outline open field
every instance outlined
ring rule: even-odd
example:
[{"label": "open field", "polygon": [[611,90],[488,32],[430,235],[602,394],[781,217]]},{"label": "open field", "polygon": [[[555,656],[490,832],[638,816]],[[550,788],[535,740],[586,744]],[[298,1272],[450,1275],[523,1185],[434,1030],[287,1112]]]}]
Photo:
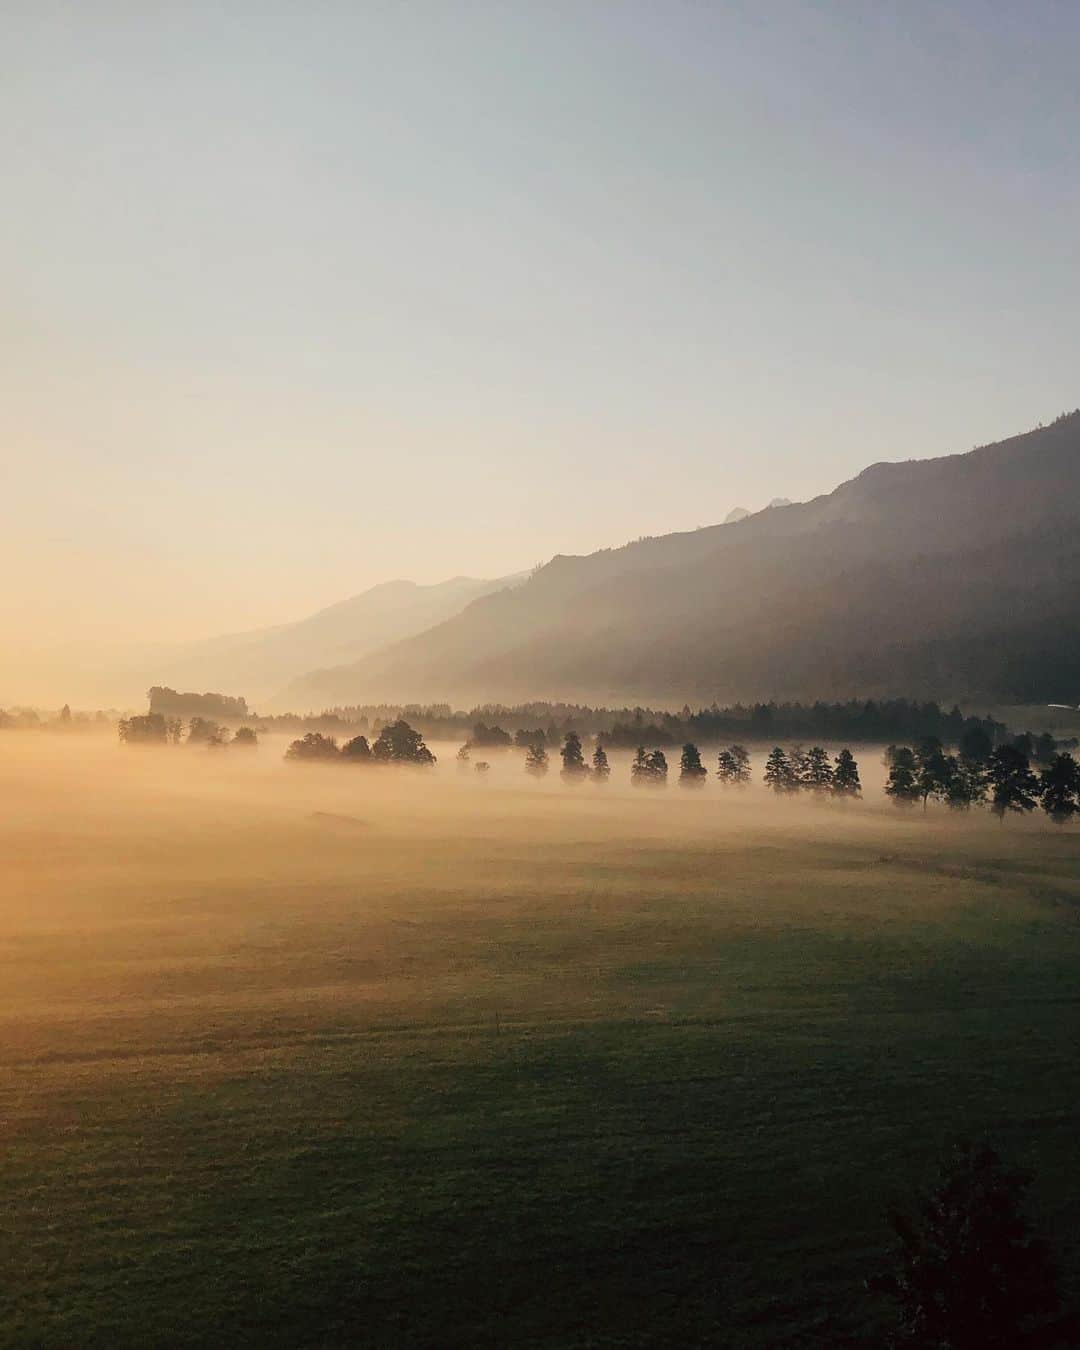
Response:
[{"label": "open field", "polygon": [[510,755],[484,780],[457,772],[446,746],[434,772],[284,765],[274,745],[254,753],[118,750],[110,741],[29,734],[0,736],[0,1343],[6,1346],[343,1345],[459,1347],[830,1346],[880,1344],[881,1312],[860,1285],[888,1244],[884,1209],[922,1180],[956,1131],[984,1131],[1037,1173],[1036,1199],[1075,1298],[1080,1267],[1080,828],[895,811],[872,785],[862,806],[776,804],[761,790],[630,791],[622,761],[607,789],[530,783]]}]

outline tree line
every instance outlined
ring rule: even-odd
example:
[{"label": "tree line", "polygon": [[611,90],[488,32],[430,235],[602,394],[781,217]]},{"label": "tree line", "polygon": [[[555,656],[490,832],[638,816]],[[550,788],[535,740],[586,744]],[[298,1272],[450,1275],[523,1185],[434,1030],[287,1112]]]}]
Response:
[{"label": "tree line", "polygon": [[251,726],[241,726],[235,733],[211,719],[194,715],[186,724],[181,717],[167,717],[158,711],[147,714],[121,718],[117,725],[120,743],[131,745],[176,745],[182,743],[213,748],[223,748],[230,745],[237,748],[255,748],[258,743],[258,734]]},{"label": "tree line", "polygon": [[[1059,750],[1052,737],[1023,735],[996,746],[983,725],[966,725],[954,750],[949,750],[938,737],[925,737],[914,746],[891,744],[884,753],[888,771],[884,792],[900,808],[937,801],[959,811],[987,804],[996,815],[1027,814],[1040,806],[1055,823],[1063,824],[1080,814],[1080,766],[1068,751]],[[858,763],[847,746],[832,758],[823,746],[776,746],[766,755],[763,783],[779,795],[803,793],[850,799],[862,796]],[[291,761],[432,765],[437,761],[420,732],[402,718],[383,726],[373,743],[362,732],[339,745],[337,738],[314,730],[291,742],[284,755]],[[254,747],[259,740],[253,728],[243,725],[235,734],[211,719],[196,716],[187,721],[150,713],[119,719],[118,730],[121,743]],[[456,757],[460,766],[468,767],[476,747],[524,748],[524,770],[536,779],[544,777],[550,769],[547,736],[542,729],[520,730],[514,735],[479,723]],[[566,731],[559,753],[563,781],[607,781],[612,774],[603,737],[598,737],[588,762],[580,734]],[[663,787],[668,783],[669,767],[665,750],[638,744],[630,768],[630,783],[640,787]],[[743,786],[752,780],[751,759],[745,745],[734,743],[718,751],[715,773],[722,786]],[[679,761],[679,786],[701,788],[710,776],[696,743],[684,742]],[[490,767],[485,759],[473,764],[481,774]]]},{"label": "tree line", "polygon": [[[914,746],[890,746],[885,753],[889,772],[884,792],[899,806],[925,805],[933,799],[959,811],[986,805],[1002,819],[1007,813],[1028,814],[1040,805],[1055,823],[1064,824],[1080,813],[1080,766],[1068,751],[1058,751],[1052,738],[1022,736],[1009,743],[994,746],[988,738],[972,732],[963,737],[953,754],[936,738],[928,737]],[[1032,751],[1042,770],[1036,772],[1029,757]]]},{"label": "tree line", "polygon": [[425,744],[421,733],[401,719],[383,727],[373,744],[362,733],[352,738],[339,747],[336,737],[317,732],[309,732],[289,745],[285,753],[285,758],[292,761],[321,762],[333,761],[360,764],[406,763],[423,766],[434,765],[436,757]]}]

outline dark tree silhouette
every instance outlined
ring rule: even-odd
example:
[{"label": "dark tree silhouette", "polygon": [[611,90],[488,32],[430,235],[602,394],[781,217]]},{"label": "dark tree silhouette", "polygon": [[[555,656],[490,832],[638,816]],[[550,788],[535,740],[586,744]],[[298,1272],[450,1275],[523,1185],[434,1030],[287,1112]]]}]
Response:
[{"label": "dark tree silhouette", "polygon": [[258,739],[256,731],[252,728],[247,726],[242,726],[237,731],[232,742],[233,747],[248,749],[256,748],[258,744]]},{"label": "dark tree silhouette", "polygon": [[833,776],[833,769],[826,751],[821,746],[813,746],[802,758],[800,769],[800,785],[819,793],[824,793],[832,786]]},{"label": "dark tree silhouette", "polygon": [[660,787],[666,786],[668,774],[668,765],[665,753],[657,747],[648,755],[646,763],[647,769],[646,781],[649,785]]},{"label": "dark tree silhouette", "polygon": [[543,743],[534,741],[529,744],[525,758],[525,770],[535,777],[543,777],[548,772],[549,762],[547,751]]},{"label": "dark tree silhouette", "polygon": [[535,744],[546,747],[547,737],[542,727],[534,729],[518,729],[514,735],[514,745],[519,748],[527,748]]},{"label": "dark tree silhouette", "polygon": [[723,784],[730,785],[745,786],[750,780],[750,761],[748,752],[741,744],[735,744],[719,752],[717,774]]},{"label": "dark tree silhouette", "polygon": [[372,751],[366,736],[360,734],[347,741],[341,748],[341,756],[353,763],[370,763],[373,759]]},{"label": "dark tree silhouette", "polygon": [[293,741],[286,751],[285,758],[296,761],[335,760],[340,756],[336,740],[333,736],[326,736],[318,732],[308,732],[303,737]]},{"label": "dark tree silhouette", "polygon": [[165,744],[168,732],[166,720],[162,714],[152,713],[123,719],[118,722],[118,734],[121,742],[127,744]]},{"label": "dark tree silhouette", "polygon": [[767,758],[763,778],[767,786],[777,793],[791,792],[798,785],[798,778],[794,767],[786,752],[777,745],[769,754]]},{"label": "dark tree silhouette", "polygon": [[188,745],[202,744],[207,745],[220,744],[222,737],[222,729],[216,721],[196,715],[189,720],[187,741]]},{"label": "dark tree silhouette", "polygon": [[587,777],[587,768],[584,758],[581,740],[578,734],[572,730],[567,732],[560,754],[562,761],[561,777],[567,781],[579,781]]},{"label": "dark tree silhouette", "polygon": [[1029,812],[1036,807],[1040,783],[1031,769],[1027,755],[1012,744],[996,747],[989,758],[987,765],[987,778],[991,799],[991,808],[1002,820],[1009,811],[1020,813]]},{"label": "dark tree silhouette", "polygon": [[921,1198],[915,1215],[893,1214],[890,1222],[899,1241],[896,1274],[873,1283],[900,1304],[896,1344],[920,1350],[1014,1350],[1063,1344],[1056,1336],[1063,1328],[1055,1274],[1046,1243],[1036,1236],[1022,1209],[1030,1177],[1007,1167],[988,1144],[963,1142],[954,1147],[935,1186]]},{"label": "dark tree silhouette", "polygon": [[425,744],[420,733],[404,720],[400,719],[383,727],[372,749],[372,758],[381,763],[403,763],[419,765],[433,765],[437,759]]},{"label": "dark tree silhouette", "polygon": [[943,801],[948,799],[957,762],[945,754],[942,744],[937,738],[925,738],[915,752],[916,770],[916,784],[925,810],[929,798]]},{"label": "dark tree silhouette", "polygon": [[1062,753],[1055,756],[1048,767],[1043,770],[1040,779],[1040,793],[1043,809],[1056,824],[1064,824],[1075,816],[1080,809],[1080,766],[1069,753]]},{"label": "dark tree silhouette", "polygon": [[959,738],[958,747],[960,758],[973,764],[985,765],[993,749],[993,740],[981,723],[972,723],[963,730]]},{"label": "dark tree silhouette", "polygon": [[680,762],[680,786],[689,787],[704,787],[707,772],[702,763],[699,749],[692,743],[688,743],[683,746]]},{"label": "dark tree silhouette", "polygon": [[638,746],[631,767],[631,783],[635,786],[644,786],[648,777],[648,756],[644,746]]},{"label": "dark tree silhouette", "polygon": [[917,767],[914,752],[908,747],[899,747],[891,746],[887,752],[890,766],[887,782],[884,790],[897,806],[910,806],[921,796],[916,774]]},{"label": "dark tree silhouette", "polygon": [[505,748],[513,745],[513,740],[509,733],[498,726],[487,726],[484,722],[479,722],[474,726],[470,744],[475,748]]},{"label": "dark tree silhouette", "polygon": [[611,770],[605,750],[602,744],[598,741],[595,747],[592,759],[592,776],[595,781],[606,782],[610,777]]},{"label": "dark tree silhouette", "polygon": [[833,794],[840,797],[856,798],[861,796],[861,784],[857,762],[849,749],[843,748],[837,756],[833,770],[832,785]]}]

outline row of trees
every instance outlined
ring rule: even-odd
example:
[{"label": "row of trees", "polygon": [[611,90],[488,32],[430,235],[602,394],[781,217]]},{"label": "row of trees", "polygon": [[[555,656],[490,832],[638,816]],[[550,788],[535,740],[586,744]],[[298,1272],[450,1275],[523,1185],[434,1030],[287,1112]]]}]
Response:
[{"label": "row of trees", "polygon": [[249,726],[242,726],[235,733],[211,719],[195,716],[186,725],[182,719],[153,713],[120,719],[118,723],[119,740],[124,744],[159,745],[187,743],[215,748],[231,745],[238,748],[254,748],[258,742],[257,732]]},{"label": "row of trees", "polygon": [[[890,746],[885,754],[889,770],[885,792],[898,806],[938,800],[956,809],[988,802],[995,813],[1028,812],[1040,804],[1054,822],[1063,823],[1080,813],[1080,767],[1068,752],[1055,753],[1037,776],[1019,742],[995,746],[983,727],[968,727],[955,753],[948,753],[936,737],[926,738],[917,748]],[[779,795],[809,791],[817,795],[851,799],[862,796],[859,765],[848,747],[840,750],[833,760],[822,746],[774,747],[765,761],[764,783]],[[560,754],[564,781],[608,780],[611,771],[604,745],[598,740],[590,767],[585,760],[581,739],[576,732],[567,732]],[[636,786],[664,786],[668,782],[669,764],[663,750],[638,746],[631,767],[631,782]],[[751,780],[750,756],[744,746],[736,744],[719,751],[716,774],[724,785],[744,785]],[[684,787],[702,787],[708,775],[697,746],[688,741],[681,750],[679,782]],[[542,737],[527,742],[525,769],[538,778],[548,773],[549,757]],[[468,763],[471,742],[459,750],[459,762]]]},{"label": "row of trees", "polygon": [[809,790],[818,794],[852,798],[861,796],[861,782],[857,763],[849,749],[842,749],[832,762],[824,747],[814,746],[808,749],[793,747],[789,752],[778,746],[768,754],[764,774],[764,781],[775,793],[785,794]]},{"label": "row of trees", "polygon": [[1009,812],[1026,814],[1041,806],[1055,823],[1063,824],[1080,813],[1080,767],[1069,752],[1054,753],[1038,775],[1024,750],[1016,743],[994,746],[973,738],[961,743],[956,753],[949,753],[937,738],[928,738],[916,746],[890,746],[885,755],[889,770],[885,792],[900,807],[936,800],[961,811],[985,803],[1002,818]]},{"label": "row of trees", "polygon": [[293,761],[332,761],[364,764],[403,763],[423,766],[434,765],[436,757],[425,744],[422,735],[402,719],[383,727],[373,745],[363,734],[355,736],[339,748],[336,738],[317,732],[310,732],[291,743],[286,751],[285,758]]}]

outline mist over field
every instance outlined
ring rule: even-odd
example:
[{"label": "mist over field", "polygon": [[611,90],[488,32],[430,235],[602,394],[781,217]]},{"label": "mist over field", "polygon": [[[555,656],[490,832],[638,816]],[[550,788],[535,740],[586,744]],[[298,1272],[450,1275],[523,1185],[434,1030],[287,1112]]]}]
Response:
[{"label": "mist over field", "polygon": [[631,789],[628,756],[614,751],[608,785],[529,779],[519,751],[488,753],[489,773],[459,768],[449,743],[432,769],[287,763],[272,736],[255,751],[118,747],[111,734],[6,734],[0,763],[2,1113],[9,1142],[0,1173],[10,1238],[0,1253],[0,1344],[579,1345],[583,1327],[601,1324],[639,1344],[860,1344],[882,1326],[883,1305],[862,1292],[863,1267],[888,1249],[885,1207],[920,1182],[954,1132],[985,1130],[1038,1168],[1039,1210],[1063,1257],[1076,1270],[1075,1120],[1080,836],[1046,822],[897,810],[880,793],[880,752],[860,750],[866,800],[848,803],[779,800],[758,781],[746,789]]},{"label": "mist over field", "polygon": [[409,0],[407,4],[36,3],[0,6],[0,501],[0,1350],[1080,1350],[1080,135],[1080,5],[770,0],[770,4]]}]

